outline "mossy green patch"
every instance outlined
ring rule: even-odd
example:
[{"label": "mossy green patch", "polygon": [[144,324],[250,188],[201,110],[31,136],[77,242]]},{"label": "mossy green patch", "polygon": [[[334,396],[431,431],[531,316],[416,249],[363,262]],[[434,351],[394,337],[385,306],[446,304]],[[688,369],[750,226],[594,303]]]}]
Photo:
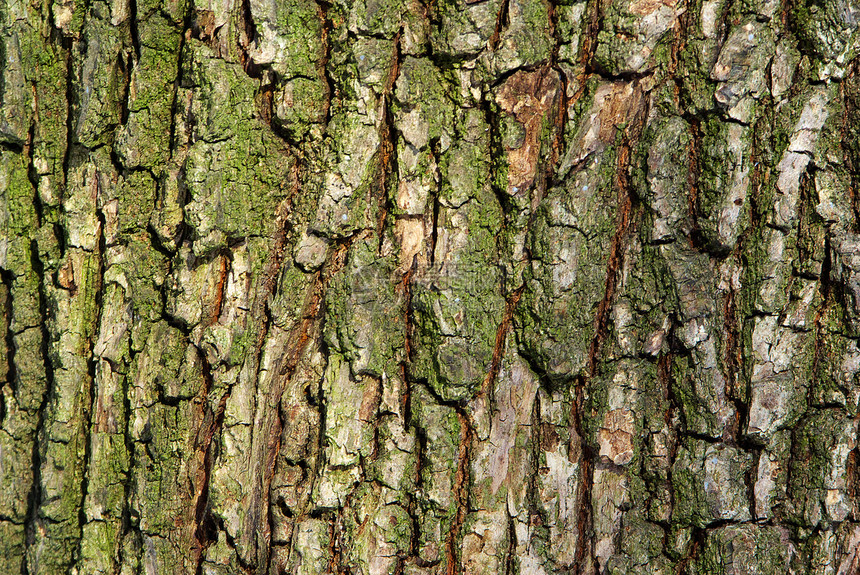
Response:
[{"label": "mossy green patch", "polygon": [[789,548],[784,542],[779,528],[775,527],[752,525],[739,525],[708,531],[705,537],[703,547],[694,562],[693,571],[696,575],[728,575],[742,569],[750,573],[759,573],[763,575],[774,575],[786,573],[790,554]]},{"label": "mossy green patch", "polygon": [[293,161],[285,146],[257,116],[254,99],[255,85],[239,66],[214,57],[209,48],[192,41],[187,47],[186,60],[189,69],[188,80],[194,88],[189,112],[196,118],[192,145],[189,150],[185,167],[185,180],[190,198],[186,211],[186,221],[194,231],[194,253],[200,256],[226,246],[230,240],[256,236],[269,236],[274,230],[276,207],[286,194]]}]

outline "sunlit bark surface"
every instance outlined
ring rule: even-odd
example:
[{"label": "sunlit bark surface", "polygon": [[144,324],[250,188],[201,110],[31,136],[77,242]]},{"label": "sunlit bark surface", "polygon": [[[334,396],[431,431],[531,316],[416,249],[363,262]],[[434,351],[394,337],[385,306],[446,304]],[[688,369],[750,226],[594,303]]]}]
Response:
[{"label": "sunlit bark surface", "polygon": [[860,159],[860,81],[855,74],[860,7],[847,0],[192,0],[3,0],[0,6],[0,481],[0,574],[304,574],[775,574],[856,575],[860,570],[858,419],[860,415],[860,224],[856,189]]}]

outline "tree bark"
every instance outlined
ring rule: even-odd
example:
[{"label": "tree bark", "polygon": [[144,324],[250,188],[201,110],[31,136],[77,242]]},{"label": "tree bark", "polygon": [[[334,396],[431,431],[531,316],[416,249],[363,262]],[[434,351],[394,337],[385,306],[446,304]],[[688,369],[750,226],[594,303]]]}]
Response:
[{"label": "tree bark", "polygon": [[0,332],[0,572],[12,574],[620,574],[860,574],[858,418],[860,411],[860,212],[856,189],[859,164],[858,7],[845,2],[696,0],[227,0],[220,2],[177,0],[4,0],[0,6]]}]

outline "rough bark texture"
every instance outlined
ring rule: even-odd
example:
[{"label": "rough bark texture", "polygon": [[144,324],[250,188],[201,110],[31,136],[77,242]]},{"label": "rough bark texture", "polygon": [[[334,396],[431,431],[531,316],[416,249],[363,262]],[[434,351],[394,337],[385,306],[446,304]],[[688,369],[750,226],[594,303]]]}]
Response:
[{"label": "rough bark texture", "polygon": [[860,226],[857,184],[860,167],[860,80],[855,73],[860,7],[847,0],[169,0],[2,0],[0,14],[0,387],[0,574],[552,574],[857,574],[860,570],[860,448]]}]

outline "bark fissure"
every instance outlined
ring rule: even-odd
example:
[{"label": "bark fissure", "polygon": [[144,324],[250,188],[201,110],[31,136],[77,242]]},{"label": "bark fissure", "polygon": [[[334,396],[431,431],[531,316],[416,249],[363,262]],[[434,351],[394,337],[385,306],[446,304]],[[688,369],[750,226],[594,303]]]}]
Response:
[{"label": "bark fissure", "polygon": [[42,445],[46,420],[46,408],[54,392],[55,387],[53,359],[50,354],[50,348],[51,336],[48,325],[50,316],[45,291],[45,283],[44,268],[41,261],[38,257],[37,243],[33,241],[30,246],[32,257],[33,271],[39,276],[38,293],[41,343],[40,347],[41,357],[45,371],[46,387],[38,409],[37,422],[33,436],[31,464],[32,474],[32,486],[28,495],[25,530],[25,553],[22,559],[23,575],[30,575],[30,549],[35,543],[40,520],[39,512],[43,494],[42,485]]},{"label": "bark fissure", "polygon": [[331,109],[332,105],[332,100],[335,95],[335,83],[329,71],[328,66],[331,59],[332,46],[330,37],[333,27],[333,23],[328,14],[330,8],[330,4],[318,1],[317,3],[323,31],[321,41],[323,48],[323,56],[318,65],[319,73],[322,78],[324,78],[326,86],[326,92],[324,97],[325,119],[323,125],[327,128],[332,117]]},{"label": "bark fissure", "polygon": [[194,557],[196,564],[195,572],[199,575],[203,572],[203,563],[206,550],[212,542],[214,538],[209,524],[212,520],[209,514],[209,488],[213,459],[212,446],[220,432],[223,424],[225,408],[231,392],[229,389],[220,399],[214,412],[209,403],[209,396],[213,386],[212,369],[203,351],[198,349],[197,354],[202,366],[204,385],[201,391],[198,401],[203,412],[202,417],[202,425],[198,428],[195,440],[196,450],[201,453],[202,465],[196,480],[196,492],[193,503],[194,517],[191,530],[194,542]]},{"label": "bark fissure", "polygon": [[445,555],[446,575],[457,575],[463,571],[459,560],[460,556],[457,546],[460,541],[461,531],[468,512],[469,498],[471,451],[475,433],[469,415],[458,408],[457,414],[460,425],[460,435],[457,465],[453,488],[456,509],[445,541]]},{"label": "bark fissure", "polygon": [[[84,353],[87,358],[86,387],[81,394],[82,407],[81,422],[82,431],[79,437],[83,444],[83,454],[80,464],[82,470],[80,484],[80,502],[78,508],[78,526],[80,533],[76,553],[80,555],[80,546],[83,540],[83,528],[88,522],[86,514],[86,505],[89,489],[89,470],[91,463],[93,427],[94,423],[93,416],[95,408],[97,383],[98,359],[95,352],[95,338],[102,320],[103,304],[102,286],[104,285],[105,258],[104,217],[100,210],[96,210],[98,225],[97,252],[95,256],[96,260],[98,281],[93,294],[95,309],[92,320],[92,333],[87,334],[86,348]],[[84,292],[83,297],[89,295]]]},{"label": "bark fissure", "polygon": [[509,24],[508,18],[509,0],[502,0],[496,17],[495,28],[489,42],[489,48],[494,51],[498,49],[502,33]]},{"label": "bark fissure", "polygon": [[598,305],[594,323],[594,337],[591,342],[588,355],[588,377],[592,378],[596,375],[601,347],[606,334],[609,315],[617,287],[619,274],[622,268],[627,236],[630,232],[633,206],[633,199],[630,184],[631,155],[640,135],[647,117],[647,96],[639,94],[639,108],[635,113],[635,118],[629,127],[624,129],[621,134],[621,143],[617,151],[617,172],[615,184],[618,195],[616,222],[616,228],[610,244],[603,298]]},{"label": "bark fissure", "polygon": [[[2,368],[4,372],[2,378],[3,384],[0,389],[8,385],[13,395],[17,390],[17,377],[15,363],[15,348],[13,326],[13,283],[15,279],[11,271],[0,269],[0,281],[3,290],[2,295],[3,324],[5,349],[5,364]],[[0,402],[0,427],[6,415],[6,399]]]}]

